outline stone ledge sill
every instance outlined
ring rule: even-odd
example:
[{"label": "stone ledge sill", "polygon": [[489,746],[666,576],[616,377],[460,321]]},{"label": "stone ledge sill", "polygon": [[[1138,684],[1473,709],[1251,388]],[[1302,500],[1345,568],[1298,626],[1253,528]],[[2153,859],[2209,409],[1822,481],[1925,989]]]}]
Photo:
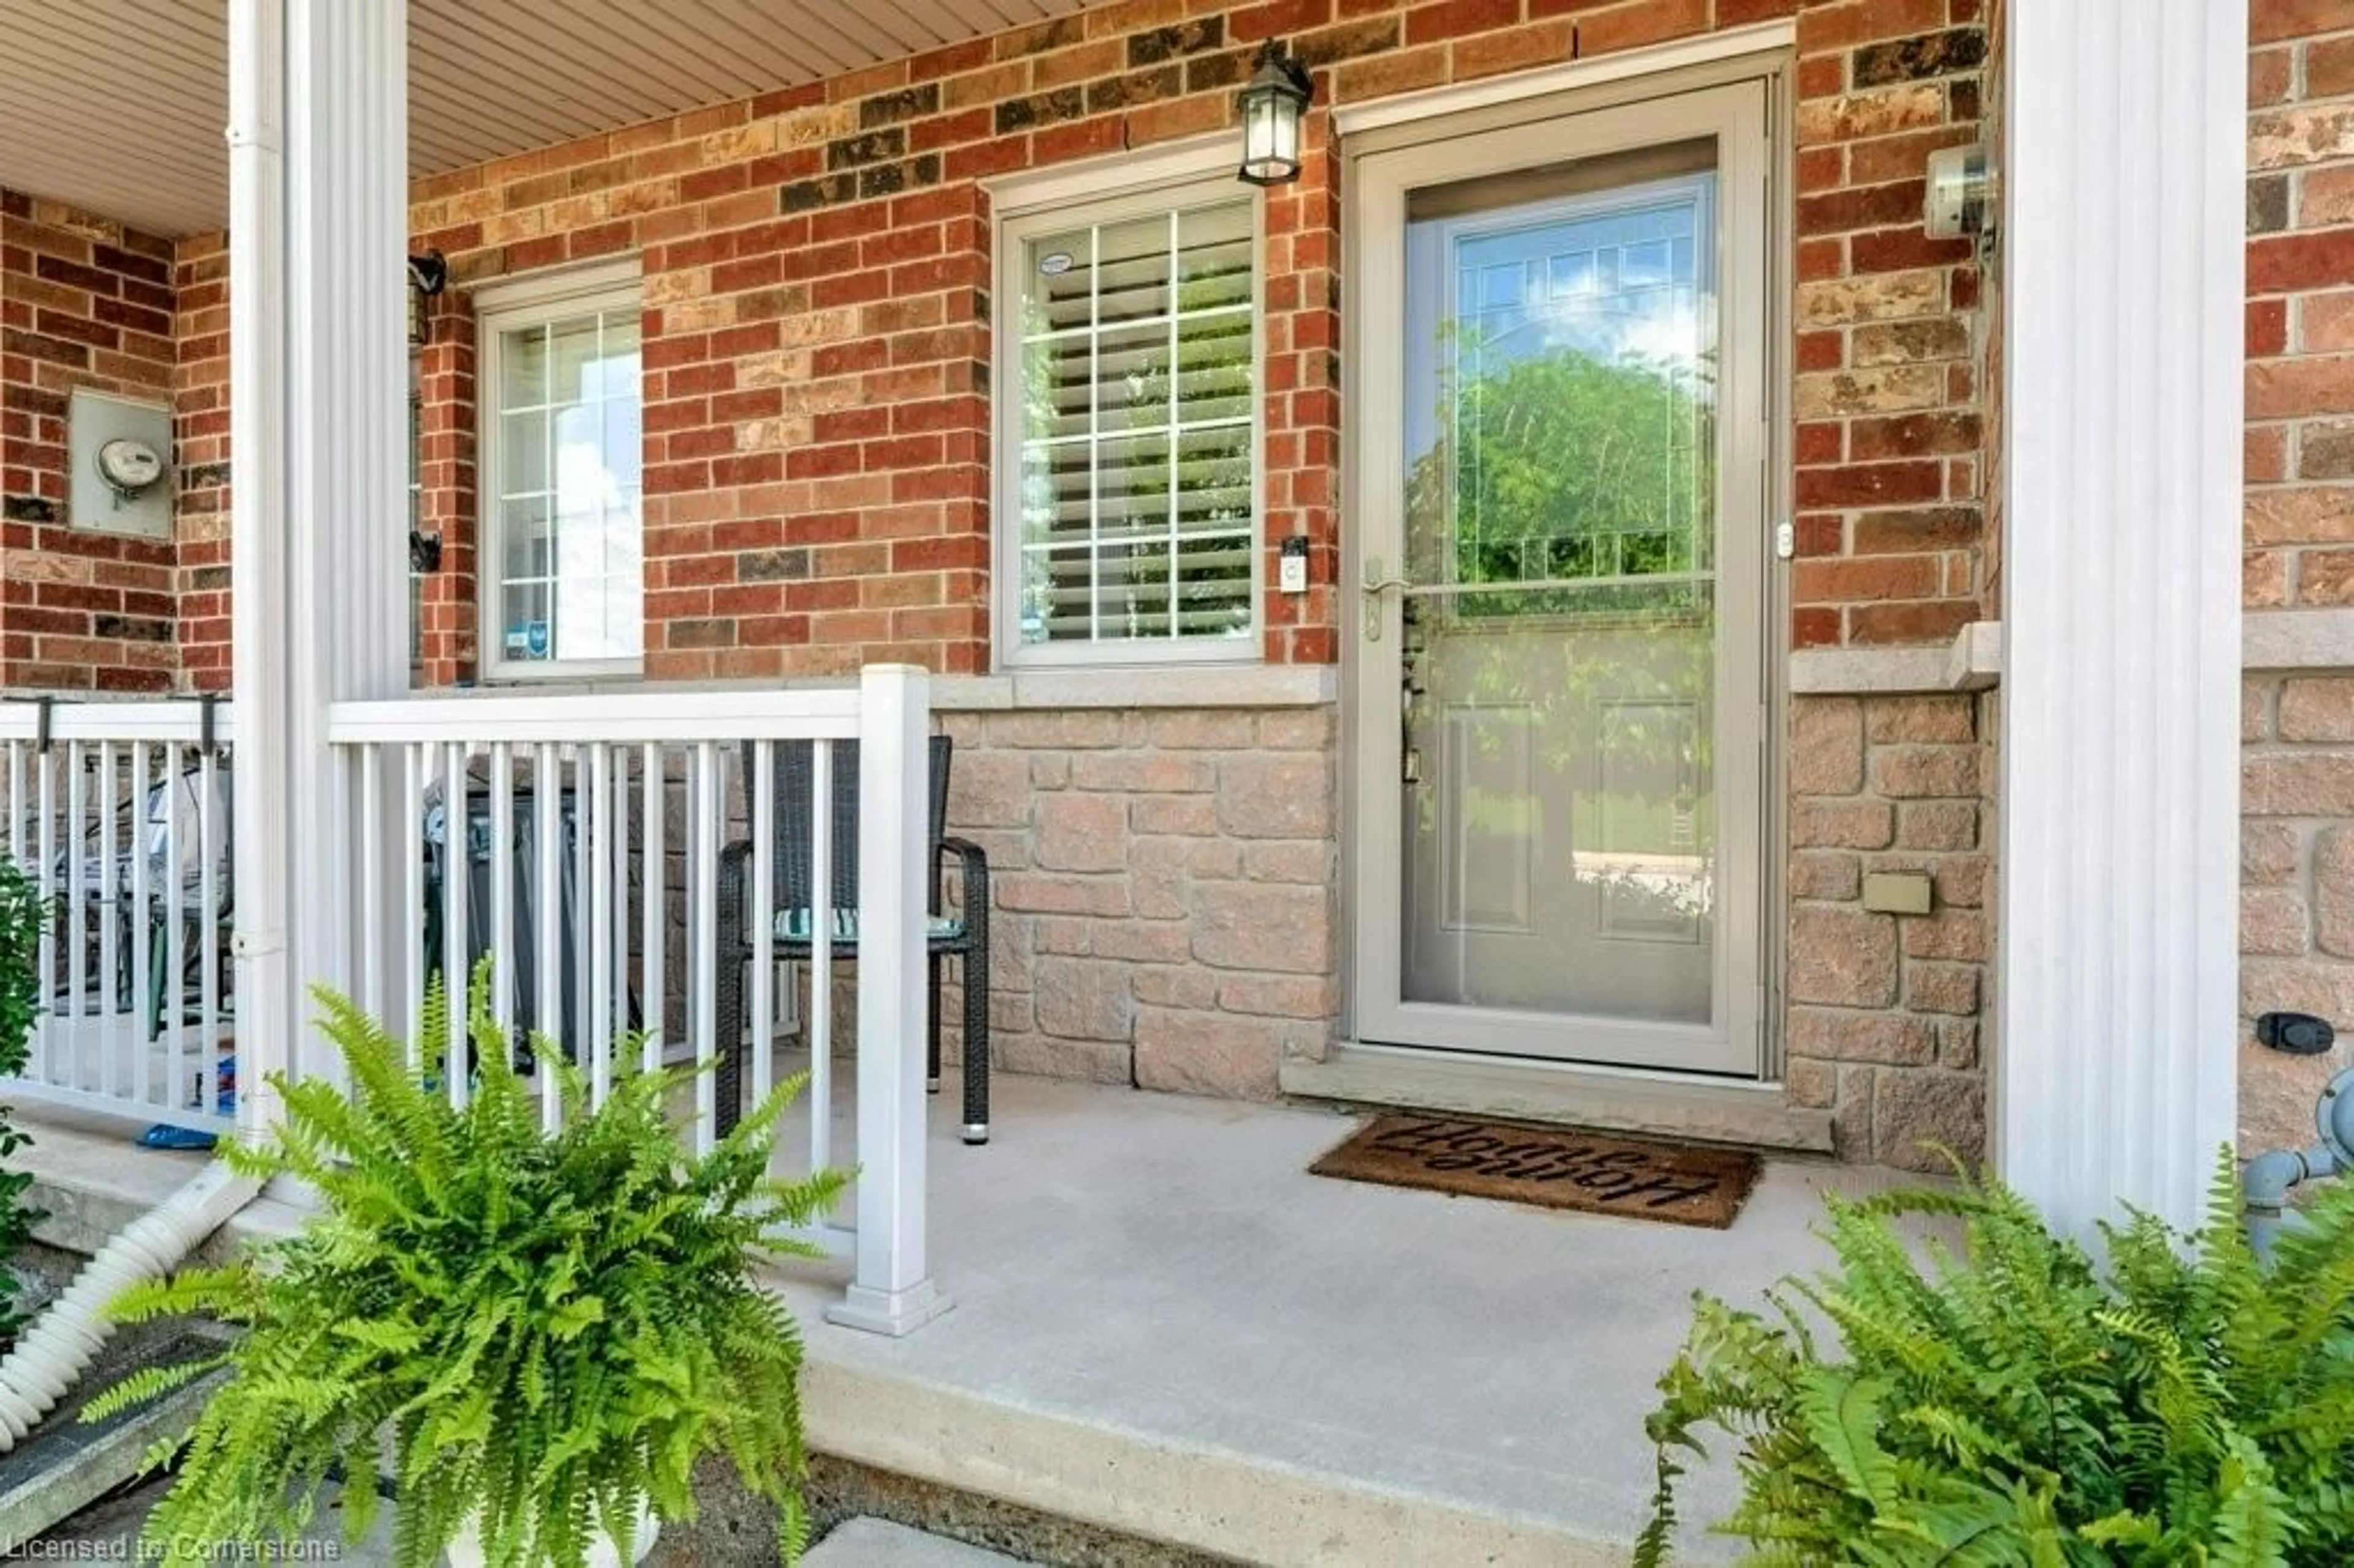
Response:
[{"label": "stone ledge sill", "polygon": [[[1331,665],[1204,665],[1195,667],[1100,668],[1027,671],[985,675],[932,675],[929,704],[935,712],[976,712],[1027,710],[1299,708],[1331,705],[1339,697],[1339,670]],[[540,682],[531,689],[551,694],[643,693],[651,687],[677,692],[736,692],[852,689],[855,677],[783,680],[710,680],[660,682],[619,678]],[[513,691],[504,686],[427,688],[409,693],[411,697],[461,701],[487,690]]]},{"label": "stone ledge sill", "polygon": [[1834,1151],[1831,1112],[1789,1107],[1779,1086],[1677,1080],[1596,1067],[1378,1045],[1341,1044],[1328,1062],[1284,1062],[1278,1073],[1281,1092],[1296,1097],[1389,1106],[1572,1126],[1600,1131],[1691,1139],[1827,1156]]},{"label": "stone ledge sill", "polygon": [[1296,707],[1324,705],[1338,699],[1338,669],[1324,665],[1262,665],[1136,669],[1035,670],[984,676],[937,677],[932,683],[932,705],[936,711],[997,711],[1086,709]]},{"label": "stone ledge sill", "polygon": [[2354,668],[2354,609],[2295,610],[2252,610],[2243,614],[2243,666],[2251,671]]},{"label": "stone ledge sill", "polygon": [[[1881,694],[1979,691],[1999,684],[2001,676],[2002,622],[1979,620],[1961,629],[1949,647],[1867,648],[1821,648],[1796,651],[1789,659],[1789,691],[1797,695]],[[2253,609],[2243,613],[2242,667],[2250,672],[2354,669],[2354,609]]]},{"label": "stone ledge sill", "polygon": [[1978,620],[1962,628],[1947,647],[1816,648],[1793,652],[1789,661],[1789,691],[1797,695],[1890,694],[1984,691],[1999,683],[2002,648],[2001,622]]}]

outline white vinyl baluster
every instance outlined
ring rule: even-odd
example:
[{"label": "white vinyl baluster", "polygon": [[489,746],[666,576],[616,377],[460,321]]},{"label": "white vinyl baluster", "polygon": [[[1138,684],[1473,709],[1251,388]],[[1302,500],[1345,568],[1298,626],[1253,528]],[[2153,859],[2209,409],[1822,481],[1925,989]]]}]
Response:
[{"label": "white vinyl baluster", "polygon": [[811,1170],[822,1169],[831,1163],[832,1034],[833,846],[832,832],[834,741],[822,738],[811,744],[811,788],[807,809],[811,816],[811,953],[809,969],[810,1004],[808,1040],[811,1050],[809,1096]]},{"label": "white vinyl baluster", "polygon": [[610,934],[613,924],[614,885],[610,873],[610,841],[611,833],[611,747],[602,742],[585,748],[589,784],[586,795],[586,821],[580,824],[588,874],[585,888],[589,1002],[585,1020],[588,1034],[590,1106],[601,1105],[610,1093],[612,1070],[613,975]]},{"label": "white vinyl baluster", "polygon": [[200,959],[199,987],[201,1030],[199,1045],[200,1109],[208,1116],[219,1110],[217,1076],[220,1058],[221,1022],[219,916],[224,903],[219,884],[224,825],[218,810],[218,758],[215,750],[199,747],[197,821],[199,846],[197,931]]},{"label": "white vinyl baluster", "polygon": [[151,746],[142,740],[131,746],[130,796],[133,819],[129,853],[128,920],[131,951],[128,957],[130,1016],[127,1022],[131,1055],[130,1095],[142,1106],[154,1102],[148,1019],[161,1001],[151,969],[153,911],[147,818],[150,786]]},{"label": "white vinyl baluster", "polygon": [[56,760],[54,751],[45,748],[36,755],[39,773],[37,836],[39,859],[37,872],[44,917],[38,940],[41,1005],[36,1022],[32,1075],[37,1082],[55,1083],[54,1053],[60,1045],[53,1021],[57,991],[58,950],[58,911],[60,890],[58,886],[55,783]]},{"label": "white vinyl baluster", "polygon": [[748,782],[750,846],[746,906],[749,913],[748,1038],[743,1048],[749,1054],[751,1096],[755,1105],[764,1102],[773,1085],[774,938],[775,742],[764,739],[754,742],[752,777]]},{"label": "white vinyl baluster", "polygon": [[449,1008],[444,1077],[451,1105],[463,1109],[470,1098],[466,1033],[470,980],[468,910],[471,877],[470,805],[466,768],[468,748],[464,742],[451,742],[445,747],[443,789],[443,879],[441,891],[443,927],[442,974]]},{"label": "white vinyl baluster", "polygon": [[115,749],[111,742],[101,742],[97,750],[99,777],[97,880],[88,895],[99,927],[99,1022],[92,1031],[92,1088],[102,1095],[118,1091],[115,1058],[124,1024],[119,990],[117,925],[122,891],[117,874],[117,789]]},{"label": "white vinyl baluster", "polygon": [[359,842],[357,930],[359,945],[358,1003],[371,1019],[387,1020],[382,957],[387,913],[382,874],[383,829],[380,777],[381,747],[372,745],[356,748],[348,758],[358,769],[356,811]]},{"label": "white vinyl baluster", "polygon": [[[608,834],[599,852],[599,876],[612,888],[608,922],[599,931],[600,948],[607,958],[607,997],[602,1005],[610,1022],[611,1037],[617,1045],[626,1041],[631,1030],[631,970],[629,948],[631,912],[630,877],[631,790],[629,779],[631,750],[626,747],[607,747],[610,758],[609,782],[599,797],[608,802]],[[616,1075],[629,1070],[631,1065],[621,1060],[616,1052],[611,1069]]]},{"label": "white vinyl baluster", "polygon": [[64,1040],[69,1057],[61,1065],[61,1080],[72,1087],[84,1087],[80,1054],[75,1044],[86,1035],[85,979],[88,964],[89,850],[85,806],[85,762],[81,742],[69,742],[67,756],[69,810],[66,907],[69,1017],[71,1026]]},{"label": "white vinyl baluster", "polygon": [[[7,746],[7,804],[8,819],[6,826],[7,852],[11,866],[21,872],[29,872],[27,854],[27,777],[25,743],[13,740]],[[48,972],[45,967],[42,970],[44,990]],[[47,1010],[43,1007],[37,1014],[37,1019]]]},{"label": "white vinyl baluster", "polygon": [[496,742],[491,747],[490,815],[490,904],[488,948],[493,961],[491,1012],[501,1032],[512,1035],[515,1016],[514,971],[521,957],[516,940],[514,863],[514,789],[512,751],[507,742]]},{"label": "white vinyl baluster", "polygon": [[559,1086],[554,1063],[561,1054],[562,980],[560,913],[561,904],[561,777],[558,749],[554,744],[540,744],[535,748],[533,776],[535,906],[534,915],[535,994],[533,1058],[541,1097],[543,1128],[551,1132],[557,1128],[561,1108]]},{"label": "white vinyl baluster", "polygon": [[403,1032],[412,1070],[421,1067],[424,1047],[422,1036],[422,1006],[426,982],[426,956],[424,950],[426,840],[424,832],[426,758],[422,746],[404,743],[400,747],[402,783],[400,844],[403,886],[400,905],[395,915],[402,933],[400,989],[403,1009]]},{"label": "white vinyl baluster", "polygon": [[[166,746],[163,783],[166,801],[164,862],[164,938],[165,949],[165,973],[161,1003],[164,1012],[167,1069],[164,1103],[177,1108],[191,1089],[185,1024],[187,963],[186,852],[190,830],[186,821],[186,756],[181,745]],[[213,1109],[199,1099],[199,1109]]]},{"label": "white vinyl baluster", "polygon": [[667,911],[665,862],[666,765],[663,747],[651,743],[642,747],[642,1001],[646,1033],[642,1064],[645,1070],[653,1071],[662,1062],[664,1045],[666,989],[664,972]]},{"label": "white vinyl baluster", "polygon": [[[567,934],[572,1007],[561,1039],[567,1059],[586,1067],[588,1054],[586,1033],[589,1028],[594,1004],[590,992],[592,971],[588,912],[594,867],[591,847],[592,781],[590,776],[590,745],[577,744],[573,747],[570,826],[572,881],[570,904],[546,912]],[[592,1105],[601,1092],[591,1086]]]},{"label": "white vinyl baluster", "polygon": [[21,868],[25,863],[25,821],[27,810],[27,775],[24,743],[11,740],[8,744],[8,818],[7,828],[8,852],[12,863]]},{"label": "white vinyl baluster", "polygon": [[690,885],[689,938],[691,959],[689,994],[692,1014],[690,1027],[698,1064],[705,1068],[696,1075],[695,1150],[706,1153],[714,1143],[716,1115],[716,1074],[708,1068],[716,1050],[716,872],[721,807],[719,749],[715,741],[697,742],[692,755],[689,870]]}]

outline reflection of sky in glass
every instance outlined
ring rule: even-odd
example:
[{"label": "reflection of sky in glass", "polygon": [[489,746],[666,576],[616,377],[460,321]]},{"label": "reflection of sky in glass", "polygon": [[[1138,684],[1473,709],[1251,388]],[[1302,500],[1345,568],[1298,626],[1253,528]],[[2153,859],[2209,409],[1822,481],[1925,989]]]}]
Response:
[{"label": "reflection of sky in glass", "polygon": [[639,511],[642,461],[638,322],[634,310],[615,310],[510,334],[503,339],[504,441],[497,489],[505,510],[501,649],[509,659],[634,657],[641,646],[642,545]]},{"label": "reflection of sky in glass", "polygon": [[1565,348],[1609,360],[1689,364],[1700,353],[1695,249],[1696,203],[1688,196],[1671,203],[1461,236],[1454,247],[1457,318],[1465,340],[1506,358]]}]

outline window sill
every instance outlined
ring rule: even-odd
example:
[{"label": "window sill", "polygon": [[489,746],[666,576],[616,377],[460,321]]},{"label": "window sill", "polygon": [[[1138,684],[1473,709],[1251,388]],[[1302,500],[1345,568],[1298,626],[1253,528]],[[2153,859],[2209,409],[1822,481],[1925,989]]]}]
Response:
[{"label": "window sill", "polygon": [[1076,709],[1173,709],[1310,707],[1328,705],[1338,699],[1338,670],[1331,665],[1205,665],[1192,667],[1025,670],[983,676],[935,677],[930,692],[935,711],[998,711]]}]

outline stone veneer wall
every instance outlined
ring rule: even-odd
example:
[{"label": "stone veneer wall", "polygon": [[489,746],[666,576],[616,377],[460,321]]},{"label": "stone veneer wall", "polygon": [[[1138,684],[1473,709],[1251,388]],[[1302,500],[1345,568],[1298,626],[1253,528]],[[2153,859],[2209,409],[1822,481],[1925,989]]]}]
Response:
[{"label": "stone veneer wall", "polygon": [[[1926,1171],[1946,1168],[1936,1144],[1975,1160],[1986,1143],[1979,1016],[1990,953],[1987,890],[1990,827],[1981,793],[1992,729],[1981,724],[1981,699],[1958,694],[1803,697],[1794,700],[1790,740],[1790,947],[1786,980],[1785,1077],[1793,1104],[1832,1110],[1841,1157]],[[1863,876],[1890,870],[1930,873],[1935,911],[1923,917],[1866,912],[1861,901]]]},{"label": "stone veneer wall", "polygon": [[941,715],[957,746],[949,813],[951,828],[990,852],[992,878],[992,1058],[1005,1068],[1161,1089],[1272,1098],[1282,1059],[1325,1055],[1339,1007],[1334,709],[1292,709],[1013,712]]},{"label": "stone veneer wall", "polygon": [[2271,1009],[2306,1012],[2329,1019],[2339,1027],[2341,1044],[2328,1058],[2299,1060],[2247,1044],[2242,1072],[2241,1139],[2246,1151],[2312,1142],[2315,1097],[2331,1072],[2354,1061],[2354,675],[2253,675],[2244,686],[2241,946],[2241,1007],[2244,1021]]}]

